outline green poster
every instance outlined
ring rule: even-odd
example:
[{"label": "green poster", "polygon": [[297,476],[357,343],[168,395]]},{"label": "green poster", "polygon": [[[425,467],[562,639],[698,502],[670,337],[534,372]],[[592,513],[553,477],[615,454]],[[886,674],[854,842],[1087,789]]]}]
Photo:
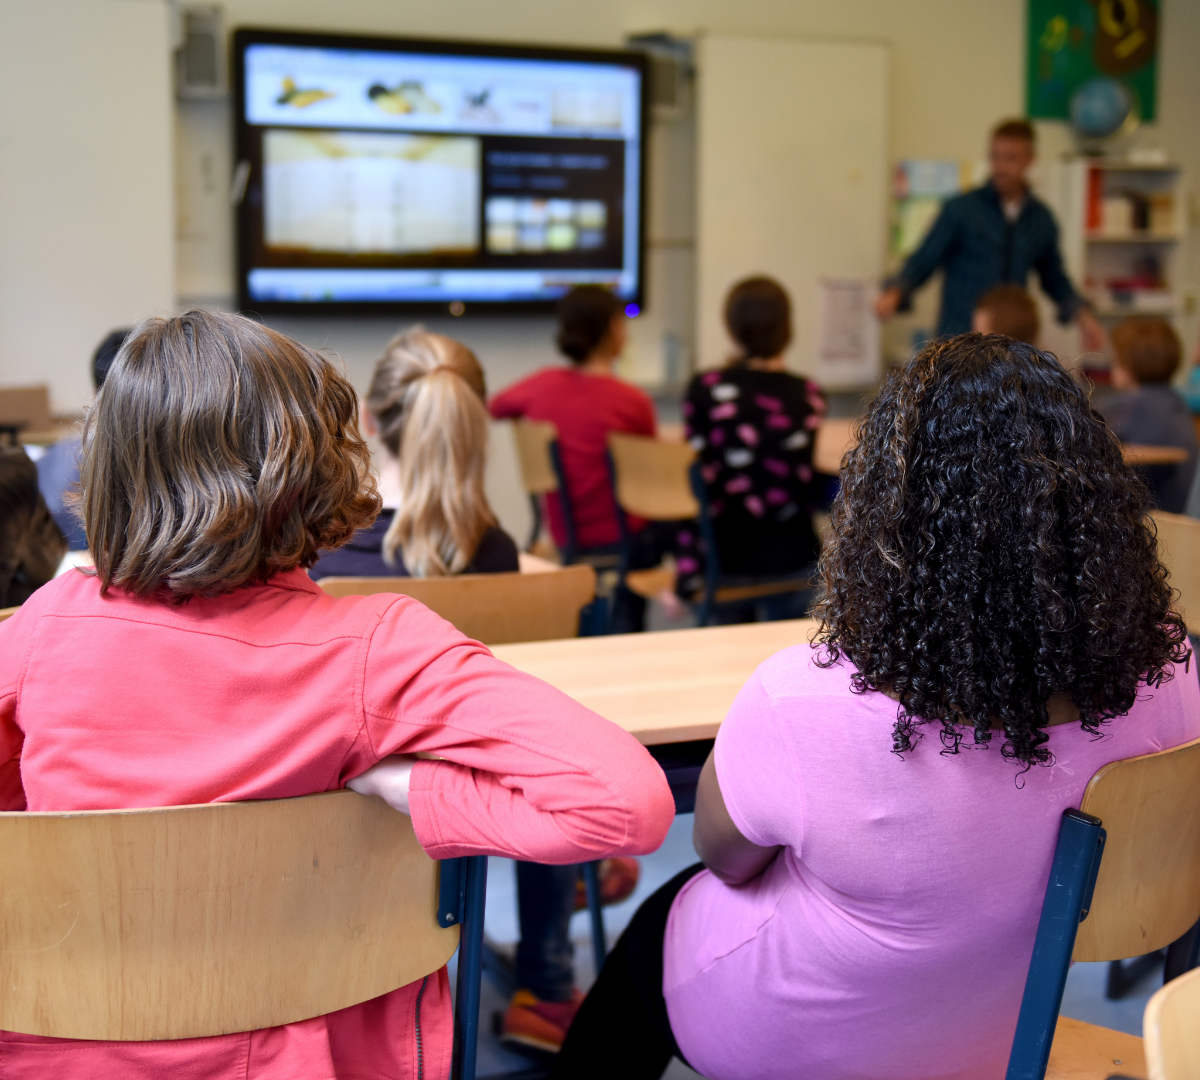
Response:
[{"label": "green poster", "polygon": [[1155,120],[1158,38],[1160,22],[1159,0],[1028,0],[1027,114],[1032,118],[1067,119],[1071,95],[1082,83],[1100,76],[1116,77],[1133,91],[1142,121]]}]

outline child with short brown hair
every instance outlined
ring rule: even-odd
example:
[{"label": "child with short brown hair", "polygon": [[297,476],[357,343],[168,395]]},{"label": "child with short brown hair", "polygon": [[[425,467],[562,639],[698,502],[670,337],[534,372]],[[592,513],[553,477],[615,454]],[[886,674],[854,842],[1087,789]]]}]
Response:
[{"label": "child with short brown hair", "polygon": [[1186,404],[1169,383],[1182,361],[1182,345],[1173,327],[1163,318],[1135,317],[1124,320],[1112,331],[1111,338],[1114,353],[1113,386],[1118,393],[1099,407],[1121,442],[1182,448],[1188,453],[1187,461],[1176,464],[1148,466],[1142,469],[1158,509],[1176,513],[1184,511],[1197,464],[1198,448],[1195,426]]},{"label": "child with short brown hair", "polygon": [[[85,422],[81,454],[81,508],[96,570],[68,572],[41,589],[0,627],[0,810],[100,810],[293,797],[349,787],[410,815],[416,838],[433,859],[486,853],[565,864],[657,849],[675,813],[661,768],[632,737],[543,682],[512,669],[411,598],[391,593],[334,599],[306,575],[321,549],[342,545],[379,512],[354,390],[332,363],[299,343],[241,316],[201,311],[145,322],[126,340]],[[115,1043],[0,1032],[0,1074],[81,1080],[96,1076],[203,1076],[212,1080],[329,1080],[446,1077],[451,1064],[449,974],[445,970],[337,1012],[271,1028],[197,1039]]]},{"label": "child with short brown hair", "polygon": [[1016,284],[1002,284],[990,290],[978,301],[973,314],[973,331],[986,335],[996,334],[1036,346],[1040,331],[1040,319],[1035,301],[1025,289]]}]

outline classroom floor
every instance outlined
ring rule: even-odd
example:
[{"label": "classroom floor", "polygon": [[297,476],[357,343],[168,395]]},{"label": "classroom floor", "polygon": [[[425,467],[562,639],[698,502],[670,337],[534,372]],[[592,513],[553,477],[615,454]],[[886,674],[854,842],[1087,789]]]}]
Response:
[{"label": "classroom floor", "polygon": [[[1161,984],[1161,965],[1145,977],[1129,995],[1118,1001],[1108,1001],[1104,995],[1108,964],[1075,964],[1068,978],[1061,1014],[1140,1036],[1143,1010],[1149,997]],[[697,860],[691,840],[692,815],[677,816],[661,849],[640,860],[642,869],[638,887],[628,901],[604,910],[610,943],[621,932],[642,900],[683,868]],[[489,867],[486,931],[488,940],[503,953],[514,948],[517,937],[515,874],[511,860],[492,858]],[[485,978],[481,1016],[481,1038],[477,1073],[480,1079],[529,1068],[532,1060],[506,1050],[500,1045],[492,1030],[493,1015],[503,1010],[507,1002]],[[575,946],[577,985],[586,990],[594,976],[586,912],[575,915],[570,929]],[[665,1075],[666,1080],[689,1080],[699,1075],[675,1060]]]}]

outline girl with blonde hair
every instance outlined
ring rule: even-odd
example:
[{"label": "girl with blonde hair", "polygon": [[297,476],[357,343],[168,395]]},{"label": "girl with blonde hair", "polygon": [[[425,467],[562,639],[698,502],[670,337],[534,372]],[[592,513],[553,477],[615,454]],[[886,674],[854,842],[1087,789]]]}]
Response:
[{"label": "girl with blonde hair", "polygon": [[323,555],[310,572],[315,579],[328,576],[427,576],[518,571],[517,545],[498,525],[484,492],[488,421],[483,370],[472,351],[454,339],[416,327],[394,336],[376,367],[365,403],[364,422],[367,432],[381,440],[385,452],[379,464],[379,489],[385,508],[371,528],[359,530],[343,549]]}]

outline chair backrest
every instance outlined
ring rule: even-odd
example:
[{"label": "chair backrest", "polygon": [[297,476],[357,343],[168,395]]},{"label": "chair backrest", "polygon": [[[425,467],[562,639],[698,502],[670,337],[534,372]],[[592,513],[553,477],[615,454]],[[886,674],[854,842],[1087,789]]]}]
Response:
[{"label": "chair backrest", "polygon": [[4,621],[17,613],[20,607],[9,607],[5,608],[0,608],[0,624]]},{"label": "chair backrest", "polygon": [[[1077,961],[1107,961],[1141,955],[1163,948],[1182,936],[1200,917],[1200,739],[1172,749],[1112,763],[1099,770],[1086,787],[1081,812],[1099,818],[1108,834],[1088,917],[1079,926],[1072,957]],[[1179,672],[1178,678],[1195,678],[1194,674]]]},{"label": "chair backrest", "polygon": [[1187,623],[1189,606],[1192,613],[1189,629],[1200,632],[1200,520],[1177,514],[1155,511],[1152,515],[1157,528],[1160,559],[1169,570],[1171,585],[1181,593],[1176,608]]},{"label": "chair backrest", "polygon": [[614,473],[614,490],[617,503],[626,512],[645,519],[661,521],[694,519],[700,514],[700,507],[691,489],[688,470],[696,454],[687,443],[668,442],[646,437],[613,432],[609,434],[608,442]]},{"label": "chair backrest", "polygon": [[1150,1080],[1200,1080],[1200,969],[1195,969],[1166,984],[1152,996],[1145,1009],[1143,1028],[1146,1058]]},{"label": "chair backrest", "polygon": [[401,593],[413,597],[447,620],[464,634],[488,645],[575,637],[579,631],[580,611],[595,598],[596,580],[594,568],[582,563],[550,572],[481,574],[428,578],[372,578],[328,577],[317,582],[328,594],[339,597],[383,593]]},{"label": "chair backrest", "polygon": [[837,476],[840,471],[842,459],[846,453],[856,445],[857,439],[854,432],[855,419],[825,419],[816,430],[813,453],[813,466],[816,471],[826,475]]},{"label": "chair backrest", "polygon": [[378,799],[344,791],[284,800],[121,811],[0,814],[0,1028],[21,1033],[81,1039],[146,1040],[190,1038],[271,1027],[331,1012],[378,996],[439,969],[456,950],[460,929],[438,926],[438,864],[423,853],[408,818]]},{"label": "chair backrest", "polygon": [[42,431],[51,427],[53,422],[51,418],[49,388],[45,384],[25,387],[8,387],[0,388],[0,424],[15,425],[23,429]]},{"label": "chair backrest", "polygon": [[512,425],[514,439],[523,489],[529,494],[540,495],[558,490],[558,480],[551,459],[550,446],[557,438],[557,431],[553,423],[518,419]]}]

